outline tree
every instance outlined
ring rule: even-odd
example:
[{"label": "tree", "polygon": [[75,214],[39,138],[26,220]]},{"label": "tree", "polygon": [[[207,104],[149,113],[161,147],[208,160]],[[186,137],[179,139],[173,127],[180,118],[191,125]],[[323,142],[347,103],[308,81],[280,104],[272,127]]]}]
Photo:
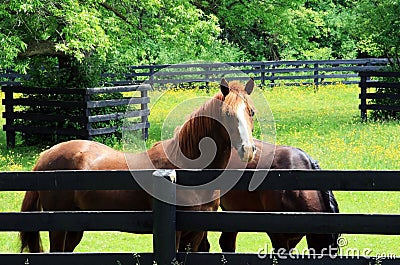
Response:
[{"label": "tree", "polygon": [[[36,57],[56,57],[61,64],[69,65],[74,61],[81,63],[91,57],[95,57],[99,60],[106,61],[108,66],[116,66],[143,63],[173,63],[177,60],[191,59],[205,57],[215,58],[217,52],[228,55],[226,44],[217,39],[221,31],[215,16],[206,14],[192,5],[188,1],[168,0],[161,1],[157,0],[137,1],[123,0],[58,0],[54,1],[46,0],[3,0],[0,4],[0,38],[1,42],[0,57],[0,68],[14,68],[20,71],[26,71]],[[204,55],[204,50],[211,51],[212,55],[208,54]]]},{"label": "tree", "polygon": [[212,14],[218,17],[222,29],[222,33],[221,37],[237,45],[246,52],[250,60],[276,60],[281,58],[282,47],[290,41],[294,31],[291,21],[290,10],[296,9],[303,4],[303,0],[281,1],[270,0],[270,1],[257,0],[253,1],[245,0],[238,0],[234,1],[230,0],[214,0],[210,1],[192,0],[193,4],[208,14]]},{"label": "tree", "polygon": [[355,54],[355,46],[344,26],[343,19],[348,19],[349,0],[333,0],[329,1],[317,0],[295,0],[287,1],[265,0],[212,0],[208,1],[192,0],[193,4],[208,14],[213,14],[218,17],[222,30],[222,38],[234,43],[245,52],[249,60],[307,59],[353,58]]},{"label": "tree", "polygon": [[[357,39],[358,49],[364,54],[382,57],[387,57],[390,63],[392,70],[396,71],[400,71],[400,16],[400,2],[393,0],[358,0],[357,7],[354,11],[356,18],[353,25],[354,38]],[[382,105],[393,106],[400,106],[400,100],[398,100],[400,94],[398,89],[387,87],[377,89],[377,94],[388,94],[388,97],[379,97],[373,100],[374,103]],[[400,119],[400,112],[385,110],[374,110],[372,114],[372,118],[377,120]],[[391,82],[398,83],[400,78],[382,77],[383,82]]]},{"label": "tree", "polygon": [[390,60],[391,65],[400,69],[400,17],[400,2],[393,0],[358,0],[354,13],[356,18],[353,24],[352,23],[354,38],[357,39],[358,48],[362,53],[374,56],[385,56]]}]

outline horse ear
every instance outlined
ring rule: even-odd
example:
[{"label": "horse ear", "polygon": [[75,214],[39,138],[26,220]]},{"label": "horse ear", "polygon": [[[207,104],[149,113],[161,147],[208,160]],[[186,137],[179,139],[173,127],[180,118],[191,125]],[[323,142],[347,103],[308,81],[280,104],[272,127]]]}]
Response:
[{"label": "horse ear", "polygon": [[229,85],[225,78],[222,78],[221,80],[220,87],[222,94],[225,96],[229,94]]},{"label": "horse ear", "polygon": [[249,96],[251,94],[255,85],[254,80],[254,79],[252,76],[248,82],[247,82],[245,86],[245,90]]}]

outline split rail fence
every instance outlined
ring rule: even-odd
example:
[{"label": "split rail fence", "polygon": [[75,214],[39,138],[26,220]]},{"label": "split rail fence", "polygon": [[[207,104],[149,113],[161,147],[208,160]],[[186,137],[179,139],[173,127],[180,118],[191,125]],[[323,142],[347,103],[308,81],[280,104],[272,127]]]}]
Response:
[{"label": "split rail fence", "polygon": [[[70,88],[66,89],[58,88],[42,88],[18,86],[6,86],[2,88],[5,96],[2,103],[6,107],[2,117],[7,121],[2,129],[6,132],[7,147],[14,147],[16,132],[27,134],[52,135],[64,135],[84,139],[92,139],[94,136],[108,134],[124,129],[129,130],[142,130],[143,138],[147,139],[149,126],[148,117],[150,113],[148,106],[150,99],[147,92],[152,88],[148,85],[125,85],[127,86],[106,87],[79,89]],[[110,121],[121,121],[128,118],[132,119],[136,117],[139,119],[134,123],[129,123],[129,128],[118,124],[113,125]],[[129,93],[121,98],[110,99],[109,97],[100,97],[103,95],[109,95],[113,93]],[[100,109],[104,109],[107,108],[107,113],[95,113]],[[26,109],[34,107],[36,111],[31,111],[27,112]],[[63,100],[56,99],[62,95]],[[65,100],[66,96],[72,97],[70,99]],[[134,96],[129,92],[139,94]]]},{"label": "split rail fence", "polygon": [[[248,79],[248,76],[253,76],[255,80],[262,84],[271,86],[283,84],[288,85],[318,85],[335,83],[354,84],[358,84],[360,80],[358,73],[361,71],[369,71],[379,70],[388,65],[388,60],[383,58],[367,58],[363,59],[337,60],[309,60],[275,61],[243,62],[209,63],[177,64],[175,65],[148,65],[132,66],[128,68],[128,72],[118,76],[113,73],[103,73],[103,79],[114,85],[128,85],[141,83],[145,82],[151,85],[180,84],[201,83],[206,85],[210,82],[217,81],[223,76],[241,79]],[[0,86],[20,85],[24,80],[29,79],[29,76],[23,75],[10,71],[2,71],[0,74]]]},{"label": "split rail fence", "polygon": [[[52,230],[93,231],[132,231],[144,233],[153,233],[154,251],[150,253],[88,253],[0,254],[0,264],[24,264],[37,265],[56,264],[60,265],[73,264],[152,264],[169,265],[175,261],[186,265],[193,264],[356,264],[399,264],[400,258],[391,256],[385,259],[366,256],[350,256],[310,255],[295,257],[284,257],[272,254],[260,258],[257,254],[241,253],[175,253],[175,230],[198,231],[243,231],[247,232],[314,233],[371,234],[400,235],[400,214],[307,213],[297,212],[213,212],[177,211],[175,206],[155,199],[152,211],[133,212],[129,211],[59,212],[0,212],[0,231],[47,231]],[[111,190],[133,190],[141,189],[135,179],[140,178],[153,178],[153,185],[160,188],[161,178],[169,175],[154,174],[152,170],[134,171],[135,180],[130,171],[60,171],[38,172],[0,172],[0,191],[50,190]],[[400,191],[400,171],[366,171],[294,170],[259,170],[257,174],[263,173],[267,176],[257,190],[280,189],[304,189],[358,191]],[[177,170],[177,183],[186,186],[190,189],[197,185],[206,183],[220,176],[222,170],[207,170],[199,171]],[[247,190],[254,171],[246,170],[233,189]],[[238,175],[238,170],[229,170],[223,174]],[[173,197],[176,191],[172,188],[168,190]]]},{"label": "split rail fence", "polygon": [[361,119],[366,122],[367,118],[367,110],[372,110],[379,111],[377,110],[387,111],[400,112],[400,72],[369,71],[361,72],[359,74],[361,78],[359,85],[361,91],[360,92],[359,97],[361,101],[359,107],[361,111]]},{"label": "split rail fence", "polygon": [[[219,81],[222,76],[233,79],[247,80],[250,75],[263,86],[288,85],[323,85],[335,83],[353,84],[357,84],[360,80],[357,72],[371,70],[378,70],[388,65],[387,59],[373,58],[365,59],[341,60],[313,60],[279,61],[241,62],[217,63],[201,63],[187,64],[165,65],[153,65],[133,66],[129,67],[130,71],[117,81],[115,83],[121,84],[146,82],[154,86],[163,86],[167,84],[201,84],[205,87],[211,82]],[[114,78],[114,74],[105,74],[104,76]]]},{"label": "split rail fence", "polygon": [[[105,85],[110,84],[117,87],[92,88],[82,89],[39,88],[25,87],[20,84],[30,76],[23,75],[10,71],[0,71],[0,84],[5,95],[3,102],[5,109],[3,116],[7,121],[3,128],[6,132],[8,146],[12,148],[15,144],[15,133],[20,132],[25,136],[31,134],[45,134],[56,138],[60,135],[76,138],[90,139],[94,136],[112,133],[116,131],[126,129],[119,125],[112,125],[114,121],[119,121],[125,117],[138,117],[142,118],[132,129],[142,130],[144,138],[147,138],[149,124],[147,120],[149,113],[147,106],[149,99],[147,92],[151,87],[190,86],[195,83],[201,87],[208,87],[209,83],[217,81],[223,78],[244,80],[251,76],[263,86],[273,86],[281,84],[290,85],[316,85],[336,83],[352,84],[360,82],[359,72],[365,71],[378,70],[388,64],[387,59],[367,58],[368,59],[338,60],[297,61],[278,61],[234,63],[205,63],[170,65],[155,65],[133,66],[129,68],[129,72],[117,77],[116,75],[108,73],[103,74]],[[128,98],[108,100],[93,99],[94,96],[131,91],[141,91],[141,98],[135,98],[130,104],[139,104],[141,108],[127,113],[115,111],[107,114],[92,114],[100,107],[116,108],[129,104]],[[39,106],[37,113],[28,113],[20,108]],[[39,108],[54,108],[53,114],[43,113]],[[72,95],[79,96],[79,99],[65,100],[65,95]],[[64,95],[63,100],[52,100],[48,98]],[[97,126],[101,122],[106,122],[107,125]],[[138,85],[144,82],[147,85]],[[31,98],[25,98],[28,94]],[[37,95],[36,99],[31,95]],[[52,121],[54,125],[48,125]]]}]

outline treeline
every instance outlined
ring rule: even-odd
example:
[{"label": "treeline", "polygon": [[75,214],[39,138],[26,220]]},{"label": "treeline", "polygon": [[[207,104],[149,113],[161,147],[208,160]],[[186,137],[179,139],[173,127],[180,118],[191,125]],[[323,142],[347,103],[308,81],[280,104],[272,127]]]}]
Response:
[{"label": "treeline", "polygon": [[22,72],[27,71],[34,65],[52,65],[41,70],[51,77],[52,66],[57,65],[62,69],[80,68],[75,71],[66,71],[69,76],[57,81],[70,83],[84,75],[92,75],[99,69],[108,69],[114,72],[126,65],[176,63],[201,60],[210,61],[243,61],[266,60],[358,58],[363,57],[387,57],[392,59],[393,64],[399,64],[400,28],[400,2],[393,0],[291,0],[286,1],[270,0],[150,0],[141,1],[120,0],[2,0],[0,4],[0,68],[13,68]]}]

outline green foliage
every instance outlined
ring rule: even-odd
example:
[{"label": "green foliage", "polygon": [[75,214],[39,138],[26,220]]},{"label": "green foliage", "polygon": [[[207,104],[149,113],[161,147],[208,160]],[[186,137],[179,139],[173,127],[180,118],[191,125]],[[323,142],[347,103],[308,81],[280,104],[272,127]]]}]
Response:
[{"label": "green foliage", "polygon": [[99,86],[103,81],[101,75],[102,63],[96,56],[92,56],[81,62],[79,62],[73,58],[69,57],[53,58],[55,57],[38,57],[31,61],[30,68],[27,73],[31,78],[24,80],[23,84],[27,86],[36,87],[65,88],[83,88]]},{"label": "green foliage", "polygon": [[294,26],[291,22],[290,10],[299,8],[302,4],[303,0],[286,1],[282,1],[277,4],[272,1],[235,1],[221,0],[219,1],[191,1],[194,5],[200,8],[205,12],[217,16],[222,29],[222,38],[226,39],[230,42],[234,43],[247,54],[249,60],[257,60],[276,59],[280,58],[281,46],[291,38],[291,34]]},{"label": "green foliage", "polygon": [[193,61],[216,61],[351,58],[359,56],[385,56],[398,59],[399,33],[399,3],[393,0],[375,1],[359,0],[355,3],[345,0],[322,0],[260,1],[241,1],[219,0],[208,1],[194,0],[150,0],[142,1],[116,0],[105,1],[97,0],[84,1],[76,0],[55,1],[45,0],[7,0],[0,4],[0,38],[2,45],[0,52],[0,68],[11,68],[26,72],[37,56],[72,57],[79,62],[83,62],[90,57],[105,62],[103,70],[118,69],[127,65],[177,63]]},{"label": "green foliage", "polygon": [[207,14],[186,1],[167,0],[163,1],[153,0],[142,1],[114,0],[105,2],[98,0],[85,1],[73,0],[62,1],[36,0],[25,1],[19,0],[8,0],[0,4],[0,38],[2,45],[0,52],[0,68],[12,68],[22,71],[27,71],[37,56],[70,57],[81,63],[91,57],[95,57],[99,60],[106,61],[108,66],[120,68],[127,65],[157,63],[173,63],[198,60],[212,60],[217,61],[238,60],[242,53],[233,45],[217,39],[221,31],[217,17],[211,14]]},{"label": "green foliage", "polygon": [[400,68],[400,56],[399,52],[400,48],[400,21],[399,17],[400,9],[400,2],[393,0],[376,0],[372,1],[368,0],[359,0],[354,11],[356,20],[352,24],[353,31],[355,40],[358,40],[358,47],[360,51],[373,56],[384,56],[390,59],[393,66],[396,65]]},{"label": "green foliage", "polygon": [[298,0],[275,2],[277,1],[234,1],[220,0],[218,1],[191,1],[194,5],[200,8],[205,12],[214,14],[218,17],[222,30],[222,37],[234,43],[246,53],[248,60],[308,59],[354,58],[356,52],[354,42],[349,36],[345,20],[353,19],[349,11],[352,6],[346,1],[328,1],[316,0],[310,1]]}]

